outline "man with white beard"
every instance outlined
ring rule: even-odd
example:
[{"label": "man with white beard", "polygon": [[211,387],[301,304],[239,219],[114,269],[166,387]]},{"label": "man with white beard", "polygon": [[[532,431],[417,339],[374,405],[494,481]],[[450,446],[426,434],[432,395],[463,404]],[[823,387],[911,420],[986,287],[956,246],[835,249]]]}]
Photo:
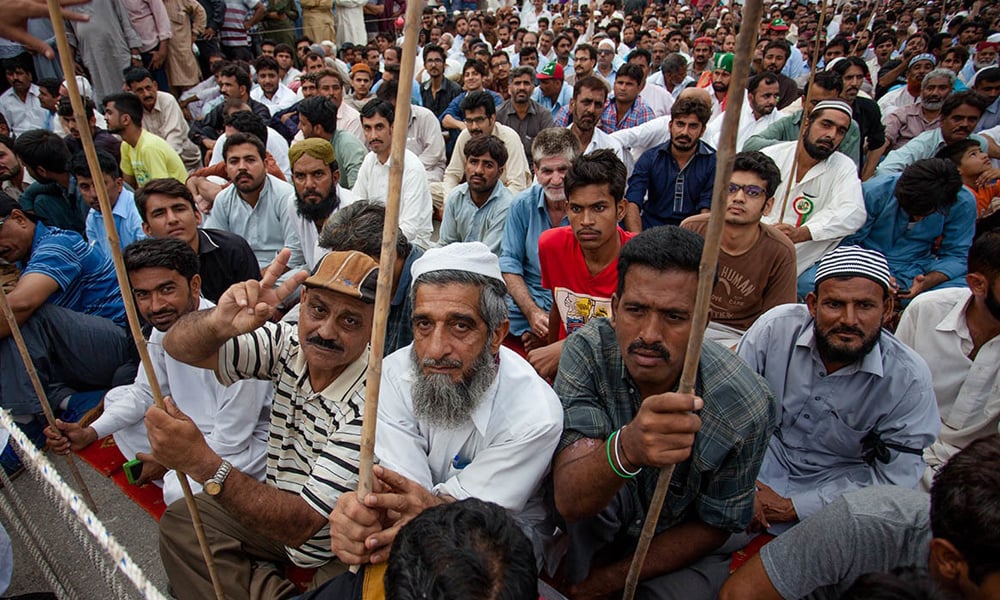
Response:
[{"label": "man with white beard", "polygon": [[399,528],[428,507],[472,497],[502,505],[517,519],[534,546],[536,559],[541,562],[543,541],[548,533],[541,486],[562,431],[562,407],[555,393],[524,359],[501,344],[509,329],[505,285],[497,257],[482,242],[467,242],[430,249],[412,265],[413,343],[387,357],[383,365],[375,449],[380,464],[375,467],[376,492],[360,499],[355,492],[342,494],[329,518],[331,526],[331,548],[345,565],[384,562]]}]

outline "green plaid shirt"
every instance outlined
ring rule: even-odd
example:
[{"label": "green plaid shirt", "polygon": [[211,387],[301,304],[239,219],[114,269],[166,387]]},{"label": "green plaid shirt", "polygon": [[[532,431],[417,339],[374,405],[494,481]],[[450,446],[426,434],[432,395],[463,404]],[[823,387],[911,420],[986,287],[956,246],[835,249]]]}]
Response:
[{"label": "green plaid shirt", "polygon": [[[702,351],[695,393],[704,399],[705,407],[699,412],[703,425],[696,435],[692,458],[676,466],[658,526],[659,532],[696,517],[708,525],[735,532],[746,529],[753,515],[755,483],[775,421],[775,401],[765,382],[732,352],[706,339]],[[599,317],[566,338],[554,387],[564,406],[564,430],[557,453],[582,438],[605,440],[615,430],[629,423],[637,412],[642,400],[624,365],[618,341],[608,319]],[[656,483],[657,470],[646,468],[636,478],[626,482],[624,491],[632,496],[634,506],[648,508]],[[629,515],[627,534],[638,539],[645,514]]]}]

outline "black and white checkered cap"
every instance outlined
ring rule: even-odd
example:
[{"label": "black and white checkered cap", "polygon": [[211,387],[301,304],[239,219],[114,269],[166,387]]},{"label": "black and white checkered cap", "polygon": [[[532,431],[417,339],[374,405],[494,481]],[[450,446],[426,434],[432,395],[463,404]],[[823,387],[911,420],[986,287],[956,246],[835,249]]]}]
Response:
[{"label": "black and white checkered cap", "polygon": [[842,246],[828,252],[821,259],[817,268],[815,282],[816,287],[824,280],[833,277],[864,277],[876,282],[887,290],[890,286],[890,272],[886,259],[882,253],[857,246]]}]

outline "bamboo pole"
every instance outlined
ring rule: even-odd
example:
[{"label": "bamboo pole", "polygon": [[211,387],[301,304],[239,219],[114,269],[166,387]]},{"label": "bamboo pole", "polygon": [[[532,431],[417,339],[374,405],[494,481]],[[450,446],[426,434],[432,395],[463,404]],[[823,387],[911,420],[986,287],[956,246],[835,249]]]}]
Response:
[{"label": "bamboo pole", "polygon": [[[763,0],[747,0],[744,9],[743,26],[738,36],[733,70],[717,155],[712,207],[699,269],[696,300],[678,393],[689,394],[694,390],[708,316],[711,296],[714,285],[728,196],[728,187],[731,178],[741,111],[753,52],[763,9]],[[623,600],[633,600],[646,555],[651,544],[674,470],[674,464],[661,468],[636,550],[627,576]]]},{"label": "bamboo pole", "polygon": [[813,93],[813,85],[818,64],[820,44],[820,36],[823,27],[826,8],[826,0],[820,0],[820,13],[815,38],[816,42],[813,51],[810,75],[805,98],[803,99],[801,121],[791,170],[781,205],[778,223],[783,223],[788,201],[792,187],[797,180],[797,173],[799,158],[799,152],[802,146],[802,139],[805,132],[808,118],[809,103]]},{"label": "bamboo pole", "polygon": [[[162,392],[143,335],[122,256],[119,239],[113,218],[112,207],[100,168],[88,121],[85,117],[84,105],[74,75],[75,71],[64,22],[62,18],[58,0],[47,0],[50,18],[53,27],[62,69],[67,75],[66,83],[89,169],[95,175],[93,179],[98,198],[130,331],[137,348],[143,368],[148,379],[155,406],[164,409]],[[186,475],[178,471],[178,477],[202,553],[218,600],[224,600],[223,591],[207,541],[194,497]]]},{"label": "bamboo pole", "polygon": [[358,497],[362,499],[372,492],[374,482],[373,467],[379,393],[388,313],[392,292],[397,239],[399,210],[410,109],[420,16],[423,3],[410,0],[405,15],[404,44],[402,52],[390,157],[389,180],[374,315],[366,384],[359,471]]},{"label": "bamboo pole", "polygon": [[[44,389],[41,383],[13,311],[8,301],[6,293],[0,285],[0,305],[8,324],[9,328],[37,397],[48,424],[53,430],[58,431],[56,420]],[[80,473],[71,453],[67,453],[66,459],[74,479],[78,485],[85,502],[92,511],[98,513],[96,504],[89,490]]]}]

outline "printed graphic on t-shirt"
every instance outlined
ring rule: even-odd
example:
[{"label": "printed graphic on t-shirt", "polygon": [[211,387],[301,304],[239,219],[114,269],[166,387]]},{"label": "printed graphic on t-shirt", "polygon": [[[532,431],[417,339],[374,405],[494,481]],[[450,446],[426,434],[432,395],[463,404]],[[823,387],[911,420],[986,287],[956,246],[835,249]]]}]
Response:
[{"label": "printed graphic on t-shirt", "polygon": [[611,298],[606,298],[580,294],[566,288],[556,287],[554,291],[554,298],[564,327],[568,335],[588,323],[591,319],[611,316]]}]

